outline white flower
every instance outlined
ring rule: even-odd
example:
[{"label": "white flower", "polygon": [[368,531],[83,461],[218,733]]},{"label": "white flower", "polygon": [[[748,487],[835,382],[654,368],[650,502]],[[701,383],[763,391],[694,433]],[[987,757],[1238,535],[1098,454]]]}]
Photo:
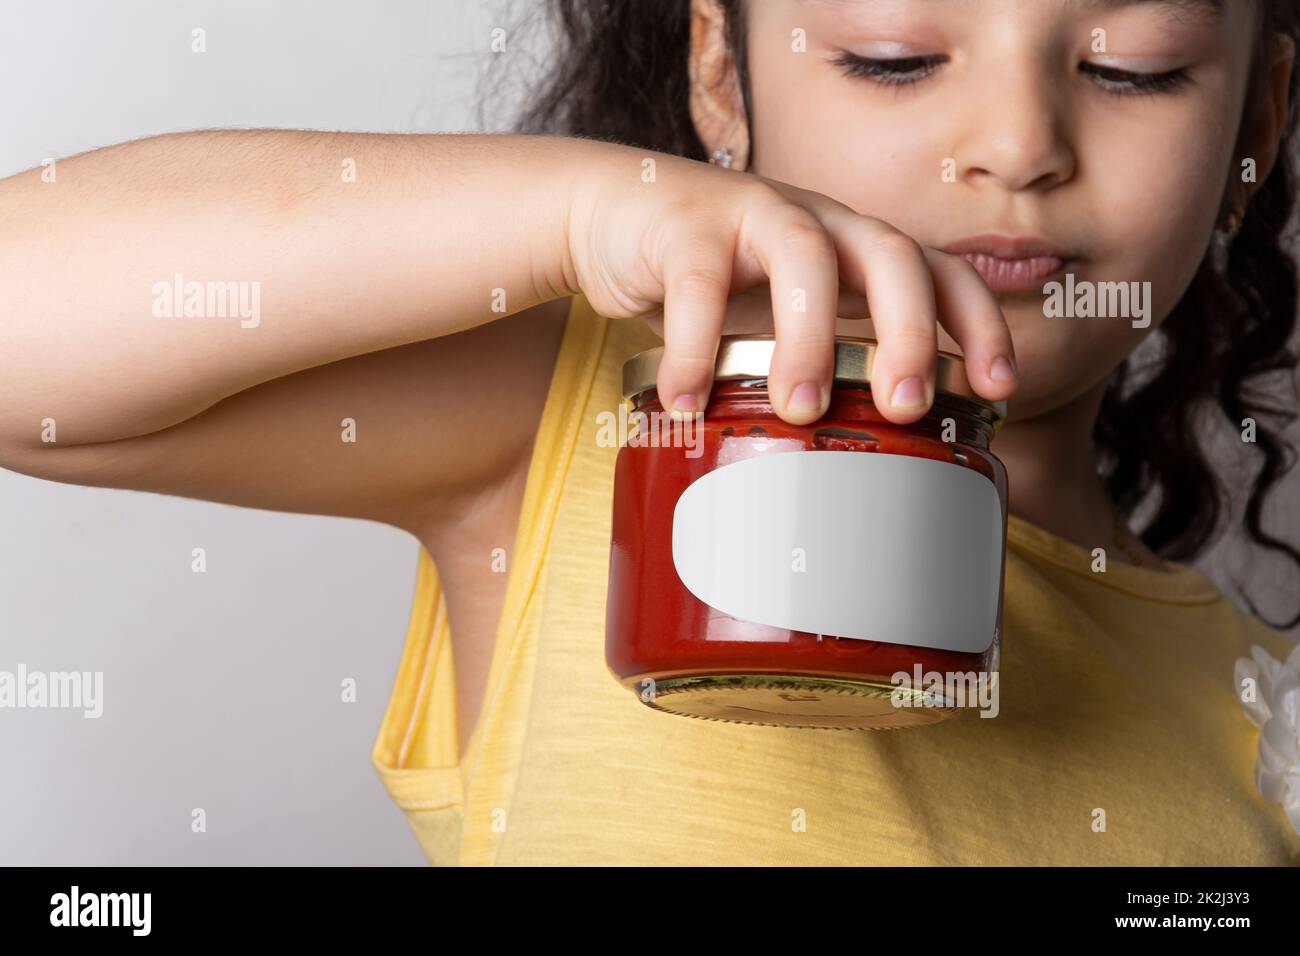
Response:
[{"label": "white flower", "polygon": [[[1300,835],[1300,642],[1282,663],[1258,645],[1251,645],[1251,658],[1238,658],[1234,668],[1235,684],[1247,717],[1255,726],[1261,728],[1255,772],[1255,785],[1266,800],[1282,805],[1294,829]],[[1248,679],[1254,683],[1254,700],[1246,700],[1248,684]]]}]

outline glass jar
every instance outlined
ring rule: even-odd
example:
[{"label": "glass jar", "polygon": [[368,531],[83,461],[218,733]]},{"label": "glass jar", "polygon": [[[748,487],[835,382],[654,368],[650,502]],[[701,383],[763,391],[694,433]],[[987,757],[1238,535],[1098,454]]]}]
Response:
[{"label": "glass jar", "polygon": [[881,417],[872,399],[869,377],[876,346],[870,339],[836,337],[834,381],[828,411],[814,423],[793,426],[776,416],[766,391],[773,335],[723,335],[717,354],[714,383],[705,411],[674,420],[664,411],[654,385],[663,348],[634,355],[623,367],[624,414],[629,427],[616,461],[606,622],[606,662],[613,675],[647,705],[672,714],[764,725],[856,729],[928,724],[975,707],[996,715],[996,671],[999,656],[1007,508],[1007,473],[988,445],[1005,416],[1005,403],[983,400],[970,389],[960,356],[939,353],[934,403],[916,423],[898,426]]}]

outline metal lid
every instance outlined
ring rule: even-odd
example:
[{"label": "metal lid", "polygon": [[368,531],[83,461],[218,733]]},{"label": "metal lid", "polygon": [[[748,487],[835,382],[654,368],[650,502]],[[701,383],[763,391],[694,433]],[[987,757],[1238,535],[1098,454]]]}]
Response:
[{"label": "metal lid", "polygon": [[[771,333],[721,335],[715,363],[715,382],[767,378],[775,345],[775,336]],[[936,400],[946,395],[977,406],[997,425],[1006,417],[1006,401],[990,401],[975,393],[966,377],[962,356],[939,350],[936,373]],[[869,385],[877,344],[873,339],[837,335],[835,339],[834,381],[838,383]],[[632,398],[654,387],[664,348],[660,346],[634,355],[623,366],[622,393],[625,398]]]},{"label": "metal lid", "polygon": [[[783,727],[847,730],[883,730],[930,724],[962,715],[963,710],[945,699],[930,707],[917,704],[926,695],[918,689],[904,689],[881,681],[838,679],[790,675],[728,674],[663,679],[654,681],[654,696],[642,702],[655,709],[681,716],[736,723]],[[897,694],[909,698],[912,706],[900,706],[894,702]]]}]

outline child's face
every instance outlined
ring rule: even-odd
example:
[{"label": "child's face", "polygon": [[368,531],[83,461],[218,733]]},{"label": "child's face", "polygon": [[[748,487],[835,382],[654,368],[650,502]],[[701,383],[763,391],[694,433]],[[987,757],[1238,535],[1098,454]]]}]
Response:
[{"label": "child's face", "polygon": [[[1063,267],[1028,291],[999,293],[1013,335],[1021,378],[1014,417],[1025,418],[1059,406],[1104,381],[1114,366],[1165,318],[1188,286],[1206,253],[1230,183],[1240,172],[1233,157],[1255,34],[1256,3],[1230,0],[1217,12],[1212,2],[1093,2],[1065,0],[747,0],[753,172],[827,194],[864,214],[883,219],[927,246],[943,248],[965,238],[989,234],[1043,238],[1066,253]],[[1146,328],[1140,316],[1046,318],[1043,285],[1070,272],[1078,282],[1150,282]],[[864,67],[871,75],[852,75],[853,59],[911,61]],[[1129,74],[1166,74],[1177,73],[1143,88]],[[958,345],[940,328],[940,348],[960,352]]]}]

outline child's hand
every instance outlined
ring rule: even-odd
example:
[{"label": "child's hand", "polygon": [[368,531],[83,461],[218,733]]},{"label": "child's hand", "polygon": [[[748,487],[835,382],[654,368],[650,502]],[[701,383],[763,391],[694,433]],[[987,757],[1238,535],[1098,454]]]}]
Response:
[{"label": "child's hand", "polygon": [[750,174],[619,146],[596,150],[590,174],[575,194],[569,220],[569,251],[574,277],[597,313],[613,318],[640,316],[661,324],[666,349],[656,382],[665,409],[702,410],[711,388],[715,353],[721,334],[752,329],[755,294],[769,287],[776,347],[769,379],[770,398],[779,417],[797,425],[817,420],[828,406],[836,317],[871,318],[879,346],[873,370],[873,390],[883,416],[902,425],[920,418],[933,400],[939,321],[963,350],[968,378],[976,392],[991,400],[1007,399],[1017,386],[1011,335],[995,298],[976,270],[962,258],[923,247],[893,227],[823,195]]}]

